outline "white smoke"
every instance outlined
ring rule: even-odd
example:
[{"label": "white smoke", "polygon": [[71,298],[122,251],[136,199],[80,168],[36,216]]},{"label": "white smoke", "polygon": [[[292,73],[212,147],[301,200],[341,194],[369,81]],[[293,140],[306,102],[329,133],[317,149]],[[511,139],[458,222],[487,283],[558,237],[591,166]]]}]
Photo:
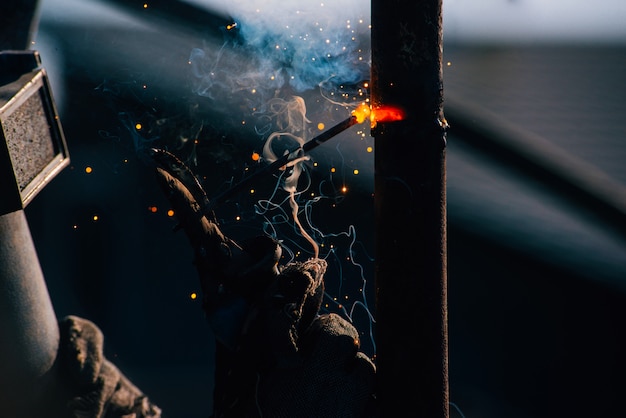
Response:
[{"label": "white smoke", "polygon": [[370,59],[368,45],[362,45],[370,39],[368,35],[370,24],[369,3],[362,0],[325,3],[310,1],[287,2],[254,0],[250,1],[235,0],[222,10],[232,16],[234,25],[225,29],[225,44],[218,49],[207,47],[193,49],[189,60],[198,81],[196,93],[215,99],[242,92],[256,103],[261,103],[276,95],[276,90],[286,86],[294,92],[299,93],[322,86],[328,90],[342,84],[353,84],[369,78]]}]

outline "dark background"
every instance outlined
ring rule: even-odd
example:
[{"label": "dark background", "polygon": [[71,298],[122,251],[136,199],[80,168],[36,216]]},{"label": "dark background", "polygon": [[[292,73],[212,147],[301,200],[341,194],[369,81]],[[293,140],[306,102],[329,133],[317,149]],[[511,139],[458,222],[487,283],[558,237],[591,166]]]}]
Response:
[{"label": "dark background", "polygon": [[[624,340],[626,257],[624,230],[594,204],[593,187],[578,192],[541,176],[557,171],[559,160],[581,176],[610,187],[615,196],[625,196],[624,137],[626,50],[623,43],[556,42],[470,43],[444,38],[444,92],[450,125],[447,158],[450,397],[466,417],[530,417],[623,415],[620,397],[625,388]],[[203,417],[212,409],[213,341],[198,302],[189,295],[199,291],[188,245],[182,233],[171,232],[175,221],[166,214],[168,206],[141,151],[151,143],[174,147],[173,137],[191,131],[200,118],[205,124],[199,145],[175,148],[183,158],[198,157],[198,169],[210,194],[222,189],[230,177],[241,178],[260,142],[250,125],[242,126],[238,110],[206,102],[192,93],[187,62],[191,48],[225,42],[219,27],[229,18],[217,12],[204,15],[180,13],[175,1],[167,17],[143,14],[139,4],[110,1],[97,4],[116,13],[86,20],[87,10],[73,19],[70,12],[44,2],[36,45],[48,70],[73,162],[25,209],[57,316],[78,315],[92,320],[104,331],[106,355],[169,416]],[[354,145],[355,132],[350,131],[316,154],[320,169],[313,171],[314,181],[350,186],[346,195],[333,191],[314,209],[315,223],[337,233],[354,224],[359,241],[353,257],[364,266],[370,306],[373,283],[373,162],[364,149],[371,137]],[[227,233],[240,238],[258,233],[263,222],[251,212],[253,201],[243,195],[238,205],[228,204],[218,212]],[[330,296],[359,298],[357,272],[349,263],[334,263],[327,276]],[[537,161],[542,171],[501,150],[512,137],[551,157]],[[355,320],[366,337],[369,332],[367,318],[358,311]],[[155,131],[137,136],[131,126],[138,121]],[[349,239],[337,243],[340,259],[348,255]],[[338,292],[342,276],[356,288]],[[303,93],[309,104],[315,103],[315,92]],[[363,349],[371,355],[374,348],[365,337]],[[324,108],[311,105],[311,115],[323,114]],[[337,166],[342,176],[329,176],[331,166]],[[584,161],[584,171],[568,162]],[[496,141],[485,147],[482,136]],[[351,175],[354,166],[360,169],[359,178]],[[337,114],[328,114],[327,128]]]}]

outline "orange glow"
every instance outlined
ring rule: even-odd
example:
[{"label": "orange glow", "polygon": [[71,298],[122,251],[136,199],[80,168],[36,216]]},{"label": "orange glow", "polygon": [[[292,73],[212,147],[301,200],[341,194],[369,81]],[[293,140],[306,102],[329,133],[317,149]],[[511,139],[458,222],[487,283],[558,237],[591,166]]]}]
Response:
[{"label": "orange glow", "polygon": [[174,210],[170,209],[171,210],[168,210],[167,214],[169,217],[173,217],[175,214]]},{"label": "orange glow", "polygon": [[378,122],[391,122],[403,120],[405,117],[404,110],[398,107],[388,106],[379,106],[372,110],[372,120],[374,124]]},{"label": "orange glow", "polygon": [[358,123],[362,123],[369,117],[371,117],[371,112],[370,108],[367,104],[363,103],[357,107],[352,113],[356,118]]},{"label": "orange glow", "polygon": [[193,300],[197,299],[197,293],[193,292],[190,294],[190,298]]},{"label": "orange glow", "polygon": [[374,128],[378,122],[391,122],[403,120],[405,116],[404,110],[398,107],[390,106],[380,106],[372,108],[364,102],[351,113],[357,118],[357,123],[361,123],[370,118],[371,127]]},{"label": "orange glow", "polygon": [[88,166],[85,168],[85,172],[88,174],[92,173],[93,169],[92,171],[92,167]]},{"label": "orange glow", "polygon": [[251,156],[251,159],[254,161],[259,161],[260,157],[260,154],[256,152],[253,152]]},{"label": "orange glow", "polygon": [[150,212],[155,213],[157,212],[158,208],[155,206],[150,206],[148,209]]}]

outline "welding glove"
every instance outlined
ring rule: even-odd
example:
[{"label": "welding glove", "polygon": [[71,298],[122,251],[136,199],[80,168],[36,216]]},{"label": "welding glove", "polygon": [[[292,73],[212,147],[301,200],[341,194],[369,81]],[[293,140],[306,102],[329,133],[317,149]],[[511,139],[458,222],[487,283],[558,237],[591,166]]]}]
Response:
[{"label": "welding glove", "polygon": [[267,287],[278,274],[277,264],[281,254],[281,249],[277,242],[268,237],[260,236],[238,244],[222,233],[213,214],[206,211],[208,200],[204,191],[196,177],[187,166],[171,153],[160,150],[153,150],[152,155],[156,164],[157,179],[173,207],[179,224],[177,228],[182,228],[188,237],[194,252],[194,263],[199,275],[203,298],[203,309],[218,341],[231,349],[235,348],[237,338],[244,323],[250,299]]},{"label": "welding glove", "polygon": [[59,350],[55,366],[58,379],[52,382],[45,395],[46,399],[42,404],[45,410],[41,410],[37,416],[53,417],[92,418],[161,418],[161,410],[155,405],[134,385],[122,373],[115,365],[105,358],[103,353],[104,339],[102,332],[92,321],[75,316],[67,316],[59,321],[60,339]]},{"label": "welding glove", "polygon": [[360,345],[357,329],[337,314],[318,315],[324,292],[323,278],[327,263],[320,258],[279,268],[280,246],[270,237],[258,237],[239,244],[223,235],[212,215],[205,210],[209,200],[192,172],[175,157],[167,152],[155,150],[153,155],[157,164],[157,178],[174,208],[177,217],[192,246],[203,292],[203,308],[216,336],[216,367],[214,401],[214,417],[352,417],[377,416],[374,393],[375,366],[369,358],[359,351]]}]

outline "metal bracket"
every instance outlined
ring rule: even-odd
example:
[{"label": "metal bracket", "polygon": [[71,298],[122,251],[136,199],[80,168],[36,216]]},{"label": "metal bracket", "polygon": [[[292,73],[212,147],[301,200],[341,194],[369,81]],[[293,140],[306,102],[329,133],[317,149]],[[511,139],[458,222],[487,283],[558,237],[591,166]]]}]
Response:
[{"label": "metal bracket", "polygon": [[69,154],[45,69],[41,67],[40,55],[35,51],[2,51],[0,55],[0,197],[0,215],[8,213],[24,208],[45,185],[69,164]]}]

